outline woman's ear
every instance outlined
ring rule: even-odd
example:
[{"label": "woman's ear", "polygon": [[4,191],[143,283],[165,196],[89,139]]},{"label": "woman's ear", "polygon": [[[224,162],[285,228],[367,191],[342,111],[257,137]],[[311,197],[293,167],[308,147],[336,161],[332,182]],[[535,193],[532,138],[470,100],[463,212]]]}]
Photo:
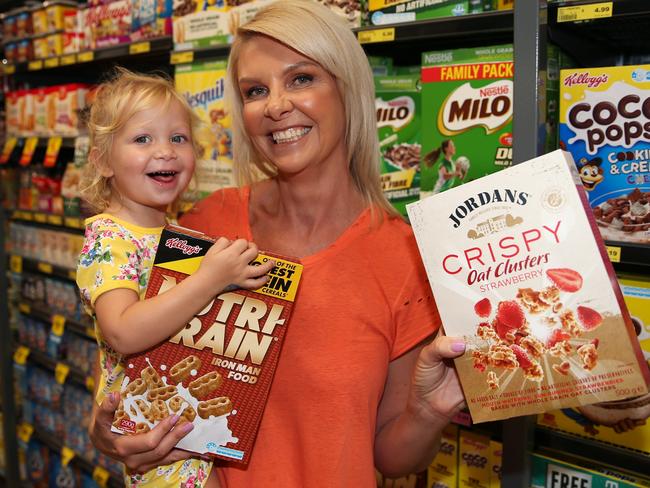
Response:
[{"label": "woman's ear", "polygon": [[111,167],[106,163],[102,161],[100,156],[101,154],[99,150],[95,145],[90,150],[88,156],[88,160],[103,177],[108,178],[113,177],[114,173]]}]

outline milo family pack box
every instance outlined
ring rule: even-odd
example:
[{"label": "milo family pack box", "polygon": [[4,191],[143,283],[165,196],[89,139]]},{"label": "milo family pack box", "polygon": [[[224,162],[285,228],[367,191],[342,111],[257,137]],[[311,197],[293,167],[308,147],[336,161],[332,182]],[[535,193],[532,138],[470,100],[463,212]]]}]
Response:
[{"label": "milo family pack box", "polygon": [[406,204],[419,200],[420,182],[420,157],[421,153],[420,136],[420,90],[419,75],[403,75],[401,76],[385,76],[375,77],[377,125],[380,144],[381,160],[380,158],[382,187],[387,198],[402,215],[406,215]]},{"label": "milo family pack box", "polygon": [[[270,279],[263,287],[256,290],[232,289],[217,296],[181,330],[162,344],[126,359],[125,378],[120,390],[122,399],[115,416],[113,431],[127,434],[146,432],[169,415],[176,414],[180,416],[179,422],[192,422],[195,428],[177,444],[179,448],[242,463],[248,463],[282,346],[302,272],[302,265],[296,261],[260,253],[255,261],[261,263],[273,258],[278,265],[269,273]],[[197,270],[203,257],[214,241],[203,234],[170,224],[163,231],[147,288],[146,299],[163,293]]]},{"label": "milo family pack box", "polygon": [[224,92],[227,60],[219,60],[176,66],[175,83],[177,89],[185,98],[203,122],[198,134],[200,143],[203,149],[203,155],[197,160],[195,181],[190,186],[183,197],[184,200],[191,203],[203,198],[220,188],[234,186],[232,162],[232,150],[231,119],[224,102]]},{"label": "milo family pack box", "polygon": [[650,65],[630,66],[573,70],[562,70],[560,82],[560,139],[562,147],[571,152],[576,163],[597,222],[604,239],[609,240],[649,244],[650,240],[650,96]]},{"label": "milo family pack box", "polygon": [[562,151],[556,151],[409,205],[408,212],[446,334],[465,337],[468,349],[455,363],[472,418],[477,423],[569,407],[623,399],[646,394],[650,372],[644,362],[635,331],[570,155]]},{"label": "milo family pack box", "polygon": [[445,17],[465,15],[470,12],[469,0],[431,0],[423,1],[401,0],[367,0],[367,17],[364,23],[367,25],[381,25],[408,22]]},{"label": "milo family pack box", "polygon": [[512,165],[513,45],[499,45],[488,47],[429,52],[422,54],[422,141],[421,192],[422,196],[438,193]]}]

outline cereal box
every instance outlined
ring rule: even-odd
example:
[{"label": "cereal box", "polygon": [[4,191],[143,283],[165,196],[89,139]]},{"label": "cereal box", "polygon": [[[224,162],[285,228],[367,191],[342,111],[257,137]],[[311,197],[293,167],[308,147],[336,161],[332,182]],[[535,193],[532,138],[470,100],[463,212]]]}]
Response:
[{"label": "cereal box", "polygon": [[224,91],[226,71],[226,60],[218,60],[177,66],[175,77],[176,88],[185,97],[192,108],[199,116],[203,122],[199,135],[199,141],[204,150],[201,158],[197,161],[195,183],[191,184],[184,197],[187,201],[195,201],[208,195],[219,188],[234,186],[232,162],[231,133],[231,119],[224,102]]},{"label": "cereal box", "polygon": [[570,154],[556,151],[406,206],[446,333],[451,336],[463,336],[468,344],[465,354],[454,360],[474,423],[501,419],[561,408],[629,398],[647,393],[646,381],[650,381],[650,373],[645,365],[632,323],[603,244],[598,233]]},{"label": "cereal box", "polygon": [[437,454],[428,468],[427,479],[427,486],[430,488],[456,488],[458,477],[458,427],[450,423],[443,431],[442,435],[441,444]]},{"label": "cereal box", "polygon": [[[539,424],[556,429],[650,454],[650,425],[647,421],[650,417],[650,394],[624,400],[560,410],[543,414],[538,417]],[[618,280],[648,367],[650,369],[650,282],[640,277],[626,276]]]},{"label": "cereal box", "polygon": [[[195,427],[176,447],[246,464],[249,460],[259,424],[278,360],[302,272],[302,265],[293,260],[271,256],[277,263],[266,285],[254,291],[235,289],[220,294],[181,330],[167,341],[145,352],[126,359],[125,378],[121,388],[122,399],[113,424],[115,431],[129,434],[148,431],[168,415],[179,414],[182,422],[192,422]],[[146,294],[147,299],[163,293],[197,270],[203,257],[214,241],[206,235],[176,226],[168,226],[163,230]],[[261,254],[255,260],[259,263],[269,260],[269,255]]]},{"label": "cereal box", "polygon": [[407,22],[444,17],[466,15],[469,11],[469,5],[468,0],[429,0],[416,2],[409,0],[368,0],[368,10],[364,24],[369,25],[381,25]]},{"label": "cereal box", "polygon": [[377,126],[380,144],[380,160],[382,188],[387,198],[402,215],[406,215],[406,204],[419,200],[420,174],[420,90],[419,75],[411,76],[375,77]]},{"label": "cereal box", "polygon": [[511,165],[512,158],[513,52],[512,44],[423,53],[422,62],[422,141],[421,196],[438,193]]},{"label": "cereal box", "polygon": [[562,147],[571,152],[576,163],[603,238],[607,240],[650,244],[650,118],[650,65],[629,66],[572,70],[562,70],[560,84],[560,139]]}]

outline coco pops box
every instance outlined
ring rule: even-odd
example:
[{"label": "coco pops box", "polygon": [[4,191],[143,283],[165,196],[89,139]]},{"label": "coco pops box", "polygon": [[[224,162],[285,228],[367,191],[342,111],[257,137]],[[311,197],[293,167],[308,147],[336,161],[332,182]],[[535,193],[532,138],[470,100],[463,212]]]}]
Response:
[{"label": "coco pops box", "polygon": [[[115,416],[113,431],[126,434],[147,432],[167,416],[174,414],[181,416],[179,422],[192,422],[195,428],[177,444],[178,448],[246,464],[249,460],[285,335],[302,272],[302,265],[296,261],[260,253],[255,261],[260,263],[272,258],[277,262],[266,285],[256,290],[231,289],[217,296],[181,330],[160,345],[126,359],[125,377],[120,389],[121,401]],[[169,224],[163,231],[146,293],[147,299],[163,293],[197,270],[203,257],[214,241],[203,234]]]},{"label": "coco pops box", "polygon": [[650,65],[562,70],[560,80],[560,141],[564,148],[572,153],[591,204],[601,233],[606,240],[650,244]]},{"label": "coco pops box", "polygon": [[570,155],[562,151],[556,151],[406,206],[446,334],[465,337],[468,350],[455,362],[468,406],[474,422],[490,421],[562,408],[622,399],[646,394],[650,374],[644,362],[635,331]]},{"label": "coco pops box", "polygon": [[507,44],[484,47],[428,52],[422,53],[422,140],[421,197],[440,192],[512,165],[513,45]]}]

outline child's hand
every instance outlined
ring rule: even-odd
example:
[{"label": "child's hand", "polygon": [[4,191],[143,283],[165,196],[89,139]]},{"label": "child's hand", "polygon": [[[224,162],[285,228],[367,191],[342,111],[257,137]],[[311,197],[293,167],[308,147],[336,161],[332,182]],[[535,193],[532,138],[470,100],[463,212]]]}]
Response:
[{"label": "child's hand", "polygon": [[268,279],[267,273],[275,266],[275,262],[271,261],[258,265],[248,264],[258,256],[258,247],[244,239],[239,239],[232,242],[225,238],[219,238],[207,252],[200,266],[201,271],[205,270],[205,274],[210,276],[215,286],[215,294],[219,293],[227,286],[231,284],[244,288],[253,289],[263,286]]}]

